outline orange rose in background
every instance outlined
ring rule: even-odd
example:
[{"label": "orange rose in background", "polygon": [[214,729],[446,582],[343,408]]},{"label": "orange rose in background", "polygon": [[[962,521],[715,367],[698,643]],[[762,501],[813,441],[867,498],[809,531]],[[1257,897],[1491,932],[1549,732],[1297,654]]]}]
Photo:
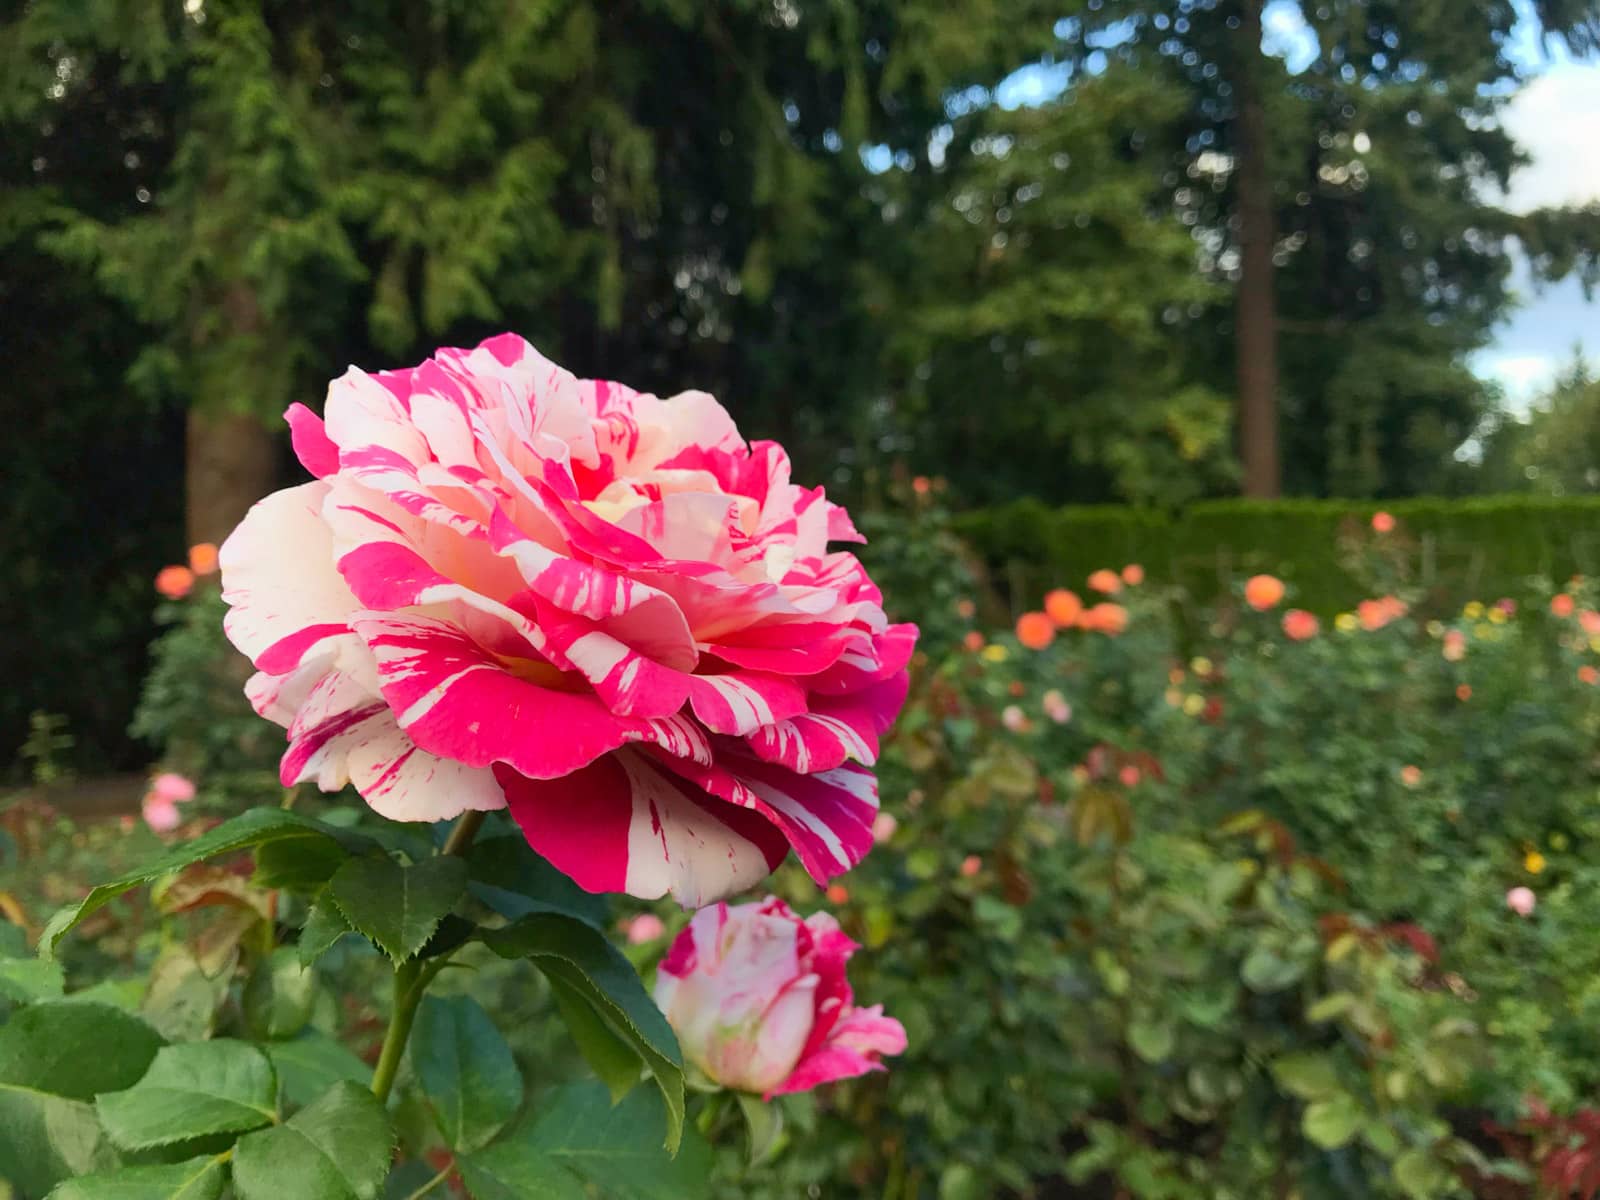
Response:
[{"label": "orange rose in background", "polygon": [[1079,597],[1072,591],[1065,589],[1054,589],[1044,597],[1044,610],[1049,617],[1059,628],[1068,628],[1078,623],[1084,611],[1084,607]]},{"label": "orange rose in background", "polygon": [[1114,571],[1107,569],[1101,569],[1094,572],[1088,577],[1087,584],[1090,589],[1107,595],[1115,594],[1121,591],[1124,585],[1121,577]]},{"label": "orange rose in background", "polygon": [[1085,629],[1113,636],[1118,635],[1125,631],[1129,623],[1129,617],[1126,609],[1118,604],[1106,602],[1094,605],[1084,613],[1080,623]]},{"label": "orange rose in background", "polygon": [[169,565],[161,570],[155,577],[154,586],[161,595],[171,600],[181,599],[191,591],[195,582],[195,574],[189,567],[178,565]]},{"label": "orange rose in background", "polygon": [[1027,612],[1018,618],[1015,629],[1017,639],[1024,647],[1033,650],[1042,650],[1049,646],[1056,636],[1056,625],[1045,612]]},{"label": "orange rose in background", "polygon": [[202,542],[191,547],[189,551],[189,569],[197,576],[204,576],[214,573],[218,568],[218,546],[209,542]]},{"label": "orange rose in background", "polygon": [[1285,587],[1281,580],[1272,575],[1258,574],[1247,581],[1244,588],[1244,594],[1247,605],[1258,611],[1264,611],[1274,607],[1281,602],[1285,594]]},{"label": "orange rose in background", "polygon": [[1572,616],[1575,608],[1574,598],[1568,593],[1559,593],[1550,600],[1550,611],[1554,616],[1564,619]]},{"label": "orange rose in background", "polygon": [[1139,563],[1125,565],[1121,573],[1122,580],[1129,586],[1139,586],[1144,582],[1145,576],[1144,568]]},{"label": "orange rose in background", "polygon": [[1362,628],[1370,632],[1381,629],[1407,612],[1406,603],[1391,595],[1380,598],[1361,601],[1357,609],[1357,616]]},{"label": "orange rose in background", "polygon": [[1385,511],[1378,511],[1371,517],[1371,526],[1374,531],[1380,534],[1386,534],[1392,532],[1396,525],[1396,519],[1389,513]]}]

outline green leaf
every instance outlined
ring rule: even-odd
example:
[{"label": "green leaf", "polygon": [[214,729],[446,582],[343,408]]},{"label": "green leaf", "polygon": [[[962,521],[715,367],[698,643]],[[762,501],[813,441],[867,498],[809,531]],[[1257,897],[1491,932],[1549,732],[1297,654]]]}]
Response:
[{"label": "green leaf", "polygon": [[1306,1019],[1313,1023],[1320,1023],[1335,1019],[1343,1015],[1351,1009],[1356,1001],[1356,996],[1347,992],[1335,992],[1321,998],[1309,1006],[1306,1011]]},{"label": "green leaf", "polygon": [[262,844],[255,850],[255,870],[251,881],[259,886],[303,893],[316,893],[349,857],[346,849],[338,843],[309,841],[279,841]]},{"label": "green leaf", "polygon": [[446,1143],[459,1152],[467,1152],[485,1145],[517,1113],[523,1098],[523,1081],[512,1056],[511,1049],[479,1004],[469,996],[427,997],[422,1001],[410,1043],[411,1062]]},{"label": "green leaf", "polygon": [[372,1200],[379,1195],[394,1148],[394,1136],[386,1112],[370,1091],[353,1082],[342,1081],[281,1126],[247,1135],[238,1141],[233,1160],[233,1184],[239,1200]]},{"label": "green leaf", "polygon": [[606,1085],[615,1103],[639,1083],[645,1062],[624,1036],[616,1031],[591,1005],[581,990],[567,983],[562,977],[548,976],[557,1006],[576,1045],[599,1079]]},{"label": "green leaf", "polygon": [[1306,970],[1306,963],[1302,960],[1283,956],[1270,946],[1258,945],[1247,956],[1241,968],[1241,979],[1250,989],[1259,993],[1269,993],[1287,988],[1299,980]]},{"label": "green leaf", "polygon": [[364,853],[376,845],[369,837],[329,825],[290,810],[278,808],[258,808],[231,819],[148,864],[92,889],[82,902],[58,911],[46,926],[39,943],[40,955],[51,956],[62,937],[84,918],[127,891],[196,862],[230,852],[274,842],[298,842],[324,848],[331,844],[349,853]]},{"label": "green leaf", "polygon": [[458,1159],[464,1179],[475,1200],[521,1200],[533,1196],[564,1200],[597,1195],[613,1200],[681,1200],[708,1195],[711,1151],[693,1128],[686,1130],[675,1158],[662,1148],[669,1117],[659,1096],[647,1090],[637,1090],[619,1104],[612,1105],[604,1085],[588,1082],[557,1088],[538,1114],[531,1115],[486,1149]]},{"label": "green leaf", "polygon": [[113,1142],[128,1151],[159,1146],[209,1134],[243,1132],[276,1120],[276,1077],[270,1061],[257,1047],[234,1039],[217,1040],[169,1046],[158,1052],[148,1071],[132,1088],[100,1095],[96,1104],[102,1123]]},{"label": "green leaf", "polygon": [[1339,1093],[1342,1088],[1333,1061],[1324,1054],[1313,1052],[1302,1052],[1283,1056],[1271,1062],[1271,1072],[1281,1087],[1292,1094],[1306,1100],[1315,1100]]},{"label": "green leaf", "polygon": [[472,1200],[529,1200],[532,1196],[544,1200],[590,1200],[590,1194],[578,1177],[560,1163],[529,1146],[504,1140],[484,1150],[457,1160],[461,1175]]},{"label": "green leaf", "polygon": [[49,1193],[47,1200],[216,1200],[222,1193],[225,1177],[222,1158],[207,1155],[168,1165],[126,1167],[112,1171],[98,1172],[63,1182]]},{"label": "green leaf", "polygon": [[644,1060],[652,1075],[666,1105],[668,1150],[676,1149],[684,1121],[684,1085],[681,1054],[675,1035],[627,959],[596,929],[572,918],[536,913],[502,929],[484,932],[481,940],[502,957],[532,959],[544,973],[583,1001]]},{"label": "green leaf", "polygon": [[764,1102],[758,1095],[738,1091],[735,1095],[749,1134],[749,1160],[752,1165],[758,1165],[775,1156],[783,1144],[784,1125],[782,1108],[777,1104]]},{"label": "green leaf", "polygon": [[313,901],[298,940],[298,952],[301,965],[308,967],[330,949],[345,934],[355,931],[325,887]]},{"label": "green leaf", "polygon": [[116,1165],[116,1155],[104,1137],[89,1100],[99,1090],[129,1086],[143,1074],[163,1043],[159,1035],[141,1020],[121,1009],[87,1001],[52,1001],[32,1005],[14,1014],[0,1029],[0,1162],[6,1165],[0,1174],[28,1195],[40,1196],[65,1177]]},{"label": "green leaf", "polygon": [[471,893],[490,908],[511,920],[537,913],[552,913],[572,917],[604,930],[609,913],[604,897],[585,892],[533,850],[522,836],[516,835],[485,839],[474,844],[467,853]]},{"label": "green leaf", "polygon": [[437,856],[406,867],[386,856],[368,856],[347,861],[328,883],[329,892],[350,925],[373,940],[396,964],[411,958],[426,944],[444,917],[466,892],[467,866],[458,856]]},{"label": "green leaf", "polygon": [[1365,1113],[1354,1097],[1346,1093],[1340,1094],[1316,1101],[1307,1107],[1302,1120],[1303,1133],[1315,1144],[1325,1150],[1335,1149],[1348,1143],[1360,1129]]},{"label": "green leaf", "polygon": [[1175,1045],[1175,1033],[1170,1023],[1155,1021],[1134,1020],[1130,1023],[1127,1033],[1129,1045],[1140,1058],[1149,1063],[1161,1062],[1170,1056]]},{"label": "green leaf", "polygon": [[101,1129],[91,1104],[45,1093],[11,1088],[0,1082],[0,1177],[27,1196],[42,1196],[61,1179],[115,1166],[119,1159]]},{"label": "green leaf", "polygon": [[143,1021],[121,1009],[99,1003],[56,1001],[25,1007],[0,1028],[0,1087],[41,1092],[82,1101],[92,1100],[97,1093],[129,1087],[143,1075],[164,1044],[160,1035]]},{"label": "green leaf", "polygon": [[251,1036],[259,1040],[276,1040],[294,1036],[309,1022],[316,995],[317,976],[301,964],[295,947],[277,947],[251,974],[243,990],[241,1001],[245,1025]]},{"label": "green leaf", "polygon": [[1394,1161],[1391,1170],[1395,1182],[1406,1196],[1416,1200],[1428,1200],[1433,1197],[1449,1194],[1449,1190],[1455,1179],[1453,1173],[1435,1159],[1425,1147],[1410,1149]]},{"label": "green leaf", "polygon": [[226,960],[227,968],[208,975],[187,944],[173,942],[163,948],[151,970],[148,987],[140,1002],[140,1014],[166,1038],[173,1041],[198,1041],[210,1037],[218,1011],[227,998],[234,959],[231,951]]},{"label": "green leaf", "polygon": [[49,960],[29,958],[0,958],[0,995],[21,1003],[60,998],[64,990],[64,974],[59,964]]},{"label": "green leaf", "polygon": [[370,1080],[372,1069],[339,1041],[319,1029],[307,1028],[291,1039],[270,1043],[263,1048],[276,1070],[283,1095],[287,1103],[295,1107],[304,1107],[342,1080],[365,1084]]}]

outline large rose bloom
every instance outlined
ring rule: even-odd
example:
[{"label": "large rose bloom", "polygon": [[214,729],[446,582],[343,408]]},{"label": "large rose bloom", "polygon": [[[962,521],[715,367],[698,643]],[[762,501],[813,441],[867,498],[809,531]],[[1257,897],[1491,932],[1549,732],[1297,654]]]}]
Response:
[{"label": "large rose bloom", "polygon": [[507,806],[534,848],[585,888],[701,904],[757,883],[793,848],[819,882],[847,870],[872,846],[877,742],[903,702],[916,628],[886,622],[878,592],[853,554],[828,551],[830,540],[861,541],[842,508],[789,481],[789,460],[775,442],[745,443],[722,406],[701,391],[660,399],[614,383],[577,379],[510,334],[468,350],[444,349],[416,369],[368,374],[353,368],[330,386],[323,420],[299,404],[286,413],[298,458],[317,479],[261,500],[220,550],[228,636],[259,668],[246,689],[258,712],[288,728],[283,784],[314,780],[327,791],[352,783],[375,810],[396,820],[431,821]]},{"label": "large rose bloom", "polygon": [[822,1083],[881,1070],[880,1056],[901,1054],[907,1046],[901,1022],[884,1015],[881,1006],[856,1008],[846,973],[847,960],[858,947],[830,914],[816,913],[802,921],[781,899],[770,897],[763,901],[736,906],[721,904],[701,910],[680,934],[658,969],[654,996],[676,1032],[686,1057],[715,1082],[734,1089],[770,1095],[810,1090]]}]

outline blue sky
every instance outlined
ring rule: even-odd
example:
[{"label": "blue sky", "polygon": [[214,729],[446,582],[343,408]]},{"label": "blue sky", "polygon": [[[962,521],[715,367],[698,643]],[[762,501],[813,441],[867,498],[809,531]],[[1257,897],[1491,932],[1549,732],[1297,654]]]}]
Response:
[{"label": "blue sky", "polygon": [[[1511,54],[1533,77],[1507,107],[1503,122],[1533,160],[1513,178],[1509,195],[1495,198],[1512,210],[1600,201],[1600,68],[1600,63],[1574,61],[1557,47],[1542,47],[1525,0],[1516,0],[1523,18],[1514,32]],[[1575,279],[1540,289],[1521,265],[1514,275],[1515,310],[1496,332],[1494,343],[1473,357],[1473,368],[1480,376],[1500,382],[1512,408],[1525,408],[1580,344],[1592,358],[1600,349],[1600,303],[1588,302]],[[1301,15],[1299,0],[1271,0],[1264,12],[1264,49],[1284,58],[1291,71],[1303,69],[1316,55],[1316,41]],[[1044,102],[1059,94],[1069,80],[1065,67],[1036,65],[1013,74],[996,89],[995,101],[1007,108]]]}]

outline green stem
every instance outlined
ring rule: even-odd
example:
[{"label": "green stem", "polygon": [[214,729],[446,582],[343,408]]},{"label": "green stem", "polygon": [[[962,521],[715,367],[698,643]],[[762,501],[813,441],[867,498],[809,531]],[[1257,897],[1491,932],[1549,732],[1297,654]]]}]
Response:
[{"label": "green stem", "polygon": [[[425,963],[412,960],[397,965],[393,978],[393,1000],[390,1020],[374,1072],[370,1089],[380,1102],[386,1102],[402,1059],[419,1004],[428,985],[443,967],[448,955]],[[484,822],[486,813],[470,809],[463,814],[449,836],[441,853],[448,855],[463,855]]]},{"label": "green stem", "polygon": [[445,855],[463,855],[470,845],[481,827],[487,815],[484,811],[469,810],[464,812],[449,836],[441,852]]},{"label": "green stem", "polygon": [[398,965],[393,976],[393,1002],[391,1018],[374,1072],[371,1089],[380,1102],[386,1102],[392,1087],[426,983],[421,966],[414,960]]},{"label": "green stem", "polygon": [[439,1173],[407,1196],[404,1200],[419,1200],[447,1179],[457,1166],[453,1158]]}]

